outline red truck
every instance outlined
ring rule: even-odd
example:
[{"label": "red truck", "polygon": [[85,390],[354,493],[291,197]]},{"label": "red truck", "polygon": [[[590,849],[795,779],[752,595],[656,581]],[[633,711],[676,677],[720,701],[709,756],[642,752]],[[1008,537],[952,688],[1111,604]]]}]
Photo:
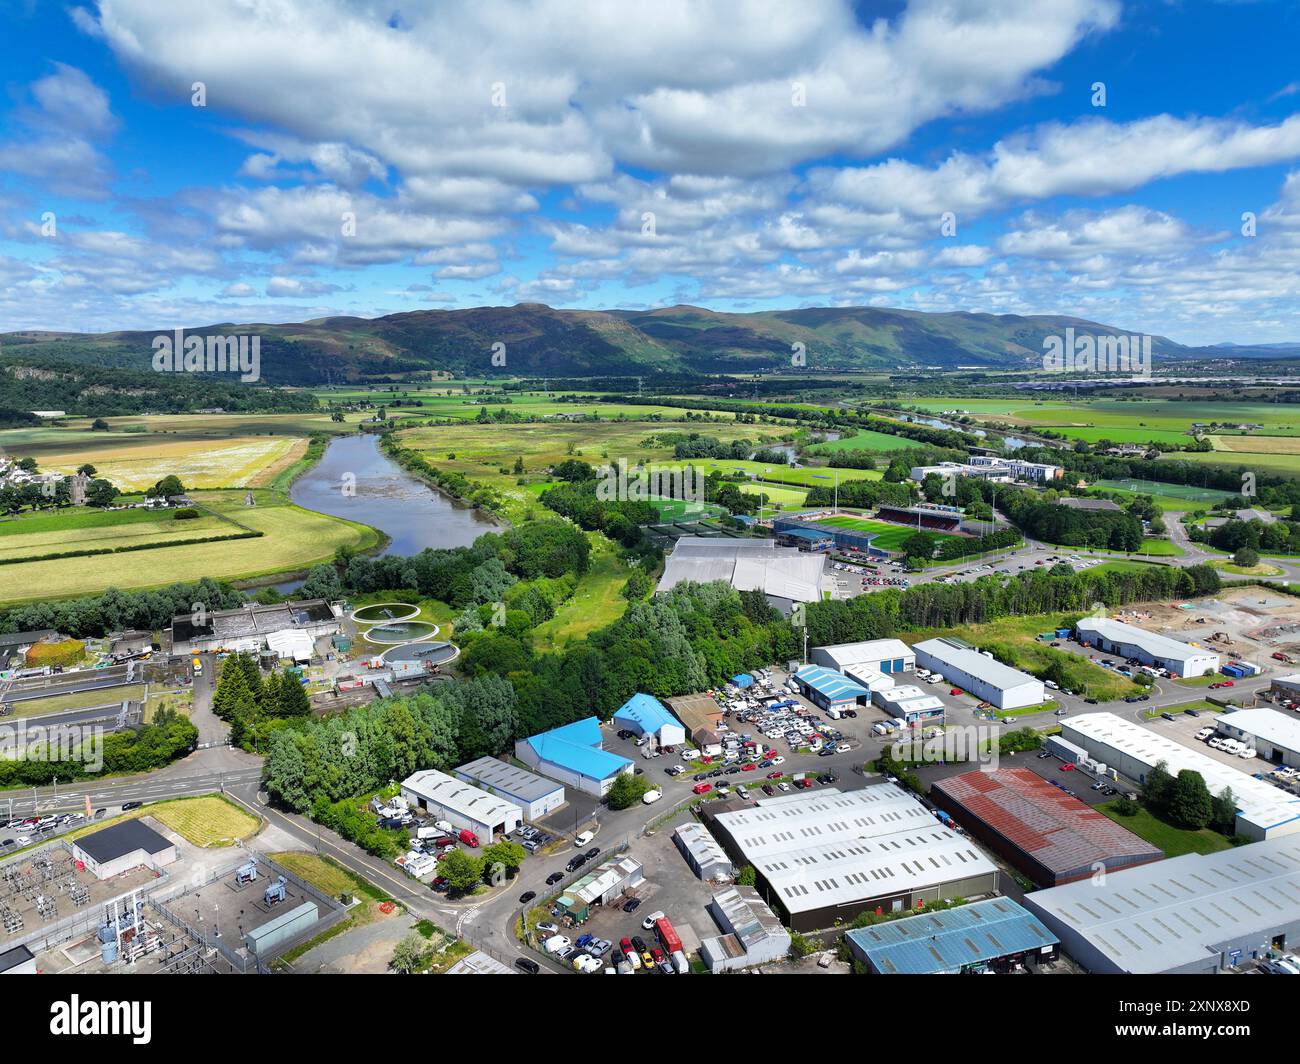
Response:
[{"label": "red truck", "polygon": [[681,940],[667,917],[662,917],[655,922],[655,929],[660,942],[667,953],[671,954],[682,950]]},{"label": "red truck", "polygon": [[466,845],[472,847],[478,847],[480,843],[476,834],[468,829],[461,829],[458,834],[459,840]]}]

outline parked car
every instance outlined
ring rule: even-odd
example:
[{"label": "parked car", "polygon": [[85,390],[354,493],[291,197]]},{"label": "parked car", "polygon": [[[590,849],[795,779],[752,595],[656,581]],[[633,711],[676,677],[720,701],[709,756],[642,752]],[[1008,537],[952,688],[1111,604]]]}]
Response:
[{"label": "parked car", "polygon": [[641,899],[637,898],[632,898],[623,905],[622,910],[626,913],[633,913],[641,906]]},{"label": "parked car", "polygon": [[516,959],[515,966],[527,974],[538,974],[541,968],[537,962],[529,958],[520,957]]},{"label": "parked car", "polygon": [[564,878],[564,874],[557,871],[548,876],[546,880],[546,885],[553,885],[559,882]]},{"label": "parked car", "polygon": [[536,893],[530,890],[523,893],[520,897],[519,902],[525,904],[531,901],[536,897]]},{"label": "parked car", "polygon": [[693,793],[700,795],[710,792],[712,789],[712,785],[706,782],[702,782],[693,786]]}]

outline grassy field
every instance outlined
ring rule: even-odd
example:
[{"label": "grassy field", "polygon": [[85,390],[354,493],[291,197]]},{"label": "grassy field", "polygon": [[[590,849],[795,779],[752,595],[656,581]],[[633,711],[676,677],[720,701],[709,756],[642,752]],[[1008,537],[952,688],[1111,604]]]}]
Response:
[{"label": "grassy field", "polygon": [[169,541],[219,537],[240,533],[242,529],[220,516],[208,514],[189,520],[177,520],[174,511],[128,510],[103,511],[75,508],[52,513],[33,513],[0,520],[0,560],[23,558],[80,550],[113,549],[138,546],[147,543],[163,544]]},{"label": "grassy field", "polygon": [[737,484],[741,493],[764,499],[764,505],[785,508],[801,508],[805,506],[809,489],[783,485],[776,485],[766,482],[747,482]]},{"label": "grassy field", "polygon": [[1263,562],[1251,567],[1239,566],[1228,560],[1215,559],[1208,562],[1211,566],[1224,572],[1236,575],[1274,577],[1284,575],[1284,570],[1276,566]]},{"label": "grassy field", "polygon": [[1163,851],[1168,859],[1190,853],[1207,854],[1231,848],[1231,842],[1224,836],[1207,828],[1194,831],[1178,828],[1159,819],[1144,807],[1131,817],[1122,816],[1115,809],[1116,802],[1099,803],[1095,808],[1115,822]]},{"label": "grassy field", "polygon": [[1166,456],[1180,460],[1185,460],[1201,464],[1233,469],[1242,468],[1258,473],[1263,472],[1286,476],[1300,476],[1300,455],[1287,453],[1216,452],[1189,452]]},{"label": "grassy field", "polygon": [[145,697],[146,687],[142,684],[131,684],[96,690],[57,695],[43,698],[25,699],[11,703],[13,710],[12,716],[5,719],[42,716],[54,713],[111,705],[125,700],[138,701]]},{"label": "grassy field", "polygon": [[[875,533],[877,537],[872,545],[885,550],[897,550],[908,538],[916,533],[917,529],[911,527],[861,518],[840,515],[831,517],[819,518],[817,523],[844,528],[848,530]],[[938,539],[959,538],[948,534],[924,530]]]},{"label": "grassy field", "polygon": [[158,548],[143,552],[22,563],[3,567],[4,584],[0,586],[0,599],[8,603],[98,593],[110,587],[138,590],[206,577],[233,580],[302,569],[331,558],[338,547],[348,545],[362,551],[378,543],[378,534],[364,525],[311,512],[291,504],[285,495],[260,489],[255,491],[256,507],[244,506],[244,490],[195,493],[195,501],[264,534],[261,538]]},{"label": "grassy field", "polygon": [[818,454],[827,454],[843,451],[873,451],[882,452],[905,449],[910,446],[917,446],[911,441],[902,437],[870,430],[858,430],[856,435],[824,443],[815,447],[814,452]]},{"label": "grassy field", "polygon": [[256,834],[262,826],[260,820],[229,800],[217,794],[151,803],[118,817],[93,823],[69,833],[64,838],[75,839],[98,831],[109,825],[147,816],[152,817],[178,833],[193,845],[204,848],[223,847]]},{"label": "grassy field", "polygon": [[1167,511],[1183,511],[1200,508],[1207,508],[1228,497],[1233,493],[1215,489],[1155,481],[1131,480],[1100,480],[1092,483],[1092,487],[1109,491],[1121,492],[1128,496],[1141,495],[1152,496],[1157,505]]},{"label": "grassy field", "polygon": [[580,581],[572,597],[557,608],[555,616],[534,629],[535,645],[541,648],[557,648],[572,640],[584,638],[593,631],[613,623],[624,611],[628,604],[621,593],[631,571],[618,559],[616,549],[603,536],[587,534],[592,546],[591,567]]}]

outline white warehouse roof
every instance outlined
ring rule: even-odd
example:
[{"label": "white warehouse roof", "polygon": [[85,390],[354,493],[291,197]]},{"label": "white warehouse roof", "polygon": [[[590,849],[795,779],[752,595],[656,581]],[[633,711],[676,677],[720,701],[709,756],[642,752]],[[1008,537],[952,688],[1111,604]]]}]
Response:
[{"label": "white warehouse roof", "polygon": [[1077,622],[1076,631],[1080,633],[1094,633],[1114,642],[1131,644],[1140,648],[1153,658],[1172,660],[1182,662],[1194,657],[1217,656],[1213,650],[1195,647],[1175,639],[1109,618],[1098,618],[1084,617]]},{"label": "white warehouse roof", "polygon": [[940,661],[958,668],[970,675],[1003,691],[1008,691],[1027,683],[1041,684],[1035,677],[1006,665],[990,657],[986,657],[974,648],[940,637],[917,643],[914,650],[923,652]]},{"label": "white warehouse roof", "polygon": [[519,820],[519,809],[517,805],[437,770],[423,770],[413,774],[402,782],[402,788],[417,794],[428,804],[436,804],[482,824],[495,825]]},{"label": "white warehouse roof", "polygon": [[1109,712],[1085,714],[1062,719],[1061,728],[1064,737],[1088,748],[1095,758],[1115,767],[1109,757],[1088,744],[1103,744],[1151,768],[1161,761],[1166,762],[1170,774],[1175,776],[1183,769],[1195,770],[1202,776],[1211,794],[1218,795],[1226,787],[1231,789],[1238,806],[1239,818],[1268,831],[1300,819],[1300,799],[1286,797],[1285,793],[1274,786],[1144,727]]},{"label": "white warehouse roof", "polygon": [[1024,904],[1052,925],[1058,923],[1073,930],[1120,969],[1130,973],[1160,973],[1214,959],[1221,952],[1216,946],[1300,920],[1300,836],[1285,836],[1205,855],[1190,854],[1133,868],[1105,877],[1103,882],[1085,880],[1026,894]]},{"label": "white warehouse roof", "polygon": [[813,655],[815,663],[828,665],[840,671],[844,671],[846,667],[865,664],[873,665],[882,661],[902,658],[911,660],[914,656],[912,650],[903,641],[891,638],[819,647],[814,650]]},{"label": "white warehouse roof", "polygon": [[716,819],[740,848],[746,861],[760,871],[790,914],[850,903],[882,894],[906,893],[938,883],[994,873],[997,868],[964,838],[940,824],[916,798],[893,784],[882,784],[846,793],[830,788],[810,794],[798,793],[760,801],[754,808],[718,814]]},{"label": "white warehouse roof", "polygon": [[1216,720],[1215,725],[1232,728],[1293,752],[1300,752],[1300,719],[1269,708],[1255,708],[1222,713]]}]

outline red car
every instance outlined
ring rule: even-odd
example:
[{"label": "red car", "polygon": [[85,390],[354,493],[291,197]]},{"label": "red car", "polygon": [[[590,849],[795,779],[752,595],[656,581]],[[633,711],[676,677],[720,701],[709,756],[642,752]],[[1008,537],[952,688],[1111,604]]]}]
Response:
[{"label": "red car", "polygon": [[807,778],[803,778],[794,781],[795,788],[804,789],[809,789],[812,785],[812,781]]},{"label": "red car", "polygon": [[742,772],[749,772],[753,771],[757,768],[756,764],[751,762],[746,764],[742,766]]},{"label": "red car", "polygon": [[1229,679],[1223,681],[1218,685],[1221,687],[1234,687],[1234,681]]},{"label": "red car", "polygon": [[962,689],[954,687],[950,689],[950,696],[958,696],[964,693],[963,692]]},{"label": "red car", "polygon": [[636,952],[629,938],[625,937],[620,940],[619,945],[624,954],[629,954]]},{"label": "red car", "polygon": [[766,778],[776,780],[782,779],[784,774],[778,771],[774,771],[767,774]]},{"label": "red car", "polygon": [[695,794],[699,795],[707,793],[712,790],[712,784],[708,783],[700,783],[694,786],[693,791]]},{"label": "red car", "polygon": [[1072,763],[1063,763],[1060,767],[1060,771],[1073,771],[1075,767]]}]

